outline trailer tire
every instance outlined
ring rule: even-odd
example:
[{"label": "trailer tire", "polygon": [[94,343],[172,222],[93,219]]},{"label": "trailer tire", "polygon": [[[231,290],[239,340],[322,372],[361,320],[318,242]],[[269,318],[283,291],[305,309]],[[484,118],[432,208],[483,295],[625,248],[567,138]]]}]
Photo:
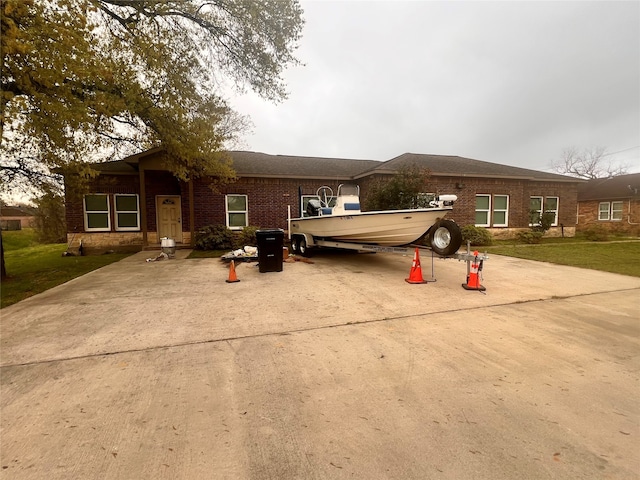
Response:
[{"label": "trailer tire", "polygon": [[299,239],[297,236],[293,236],[291,239],[291,250],[293,254],[298,254],[299,252]]},{"label": "trailer tire", "polygon": [[462,244],[462,234],[458,225],[453,220],[440,220],[430,229],[429,236],[429,243],[433,251],[437,254],[443,256],[450,256],[456,253]]},{"label": "trailer tire", "polygon": [[304,237],[300,237],[298,240],[298,249],[300,254],[305,257],[310,257],[310,250]]}]

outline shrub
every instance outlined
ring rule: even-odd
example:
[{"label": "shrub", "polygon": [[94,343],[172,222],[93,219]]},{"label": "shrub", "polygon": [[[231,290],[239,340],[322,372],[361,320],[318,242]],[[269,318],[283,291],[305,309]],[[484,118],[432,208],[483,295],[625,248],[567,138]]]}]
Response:
[{"label": "shrub", "polygon": [[235,244],[237,248],[241,248],[245,246],[257,246],[257,242],[256,233],[259,227],[252,226],[248,226],[243,228],[243,229],[236,238]]},{"label": "shrub", "polygon": [[531,230],[527,231],[521,231],[517,233],[516,237],[520,242],[530,244],[537,244],[541,242],[544,232],[539,230]]},{"label": "shrub", "polygon": [[199,250],[221,250],[234,248],[235,240],[234,233],[227,227],[223,225],[210,225],[203,228],[197,232],[195,242],[195,248]]},{"label": "shrub", "polygon": [[491,232],[485,228],[481,227],[477,227],[473,225],[466,225],[461,228],[463,245],[470,241],[472,245],[477,246],[487,246],[493,244],[493,238]]},{"label": "shrub", "polygon": [[586,239],[592,241],[607,241],[609,238],[607,230],[603,226],[595,225],[586,229],[583,234]]}]

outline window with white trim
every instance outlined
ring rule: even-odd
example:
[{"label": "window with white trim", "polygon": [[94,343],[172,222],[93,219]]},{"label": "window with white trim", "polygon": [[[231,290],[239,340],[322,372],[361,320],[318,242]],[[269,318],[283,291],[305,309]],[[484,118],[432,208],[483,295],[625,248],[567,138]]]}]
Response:
[{"label": "window with white trim", "polygon": [[509,195],[494,195],[493,200],[492,223],[493,227],[508,227],[508,219]]},{"label": "window with white trim", "polygon": [[553,215],[553,221],[551,222],[551,226],[558,226],[559,197],[555,196],[550,196],[546,197],[540,196],[532,196],[530,199],[530,226],[540,225],[539,221],[543,212],[548,213]]},{"label": "window with white trim", "polygon": [[227,227],[233,230],[240,230],[248,225],[248,200],[247,195],[226,195],[226,213]]},{"label": "window with white trim", "polygon": [[611,202],[611,219],[614,221],[621,221],[623,217],[623,202],[621,201]]},{"label": "window with white trim", "polygon": [[91,232],[106,231],[110,231],[111,227],[110,220],[110,214],[109,199],[107,194],[88,194],[84,196],[83,204],[84,210],[84,221],[85,231]]},{"label": "window with white trim", "polygon": [[480,227],[490,227],[491,198],[491,196],[483,194],[484,195],[476,195],[475,223],[475,226]]},{"label": "window with white trim", "polygon": [[117,194],[114,196],[115,216],[115,227],[116,231],[136,231],[140,230],[140,226],[139,203],[137,194]]},{"label": "window with white trim", "polygon": [[508,226],[508,219],[509,195],[500,195],[480,194],[476,196],[475,222],[475,226],[482,227],[504,227]]},{"label": "window with white trim", "polygon": [[623,214],[623,202],[619,201],[614,202],[599,202],[598,219],[600,221],[618,221],[622,220]]},{"label": "window with white trim", "polygon": [[531,196],[530,199],[529,215],[530,213],[529,222],[529,226],[539,225],[539,221],[542,213],[543,197],[539,196]]},{"label": "window with white trim", "polygon": [[610,202],[600,202],[599,204],[598,219],[600,221],[606,221],[610,220]]},{"label": "window with white trim", "polygon": [[554,219],[550,226],[558,226],[558,214],[559,198],[554,196],[552,197],[545,197],[544,204],[544,209],[545,213],[550,213],[554,215]]}]

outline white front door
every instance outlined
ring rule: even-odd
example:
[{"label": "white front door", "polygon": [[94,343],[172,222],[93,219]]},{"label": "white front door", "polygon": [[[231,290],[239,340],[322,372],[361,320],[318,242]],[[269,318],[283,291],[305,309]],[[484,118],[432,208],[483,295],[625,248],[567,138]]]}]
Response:
[{"label": "white front door", "polygon": [[176,243],[182,243],[181,204],[180,196],[157,196],[157,207],[158,243],[160,243],[160,239],[166,237],[174,239]]}]

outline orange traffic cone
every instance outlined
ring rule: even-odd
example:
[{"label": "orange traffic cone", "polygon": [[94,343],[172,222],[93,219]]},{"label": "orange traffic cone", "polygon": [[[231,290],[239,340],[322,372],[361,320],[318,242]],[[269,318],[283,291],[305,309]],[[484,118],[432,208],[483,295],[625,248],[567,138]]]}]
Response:
[{"label": "orange traffic cone", "polygon": [[241,281],[237,278],[237,277],[235,269],[235,264],[233,260],[232,260],[230,264],[229,274],[229,278],[225,281],[228,283],[232,283]]},{"label": "orange traffic cone", "polygon": [[483,291],[487,289],[480,284],[479,274],[482,264],[482,259],[478,264],[478,252],[474,250],[474,260],[470,263],[469,273],[467,277],[467,283],[462,285],[463,288],[467,290],[476,290]]},{"label": "orange traffic cone", "polygon": [[413,284],[417,284],[428,283],[423,278],[422,273],[419,256],[419,249],[416,247],[415,251],[411,269],[410,272],[409,278],[405,279],[406,282]]}]

